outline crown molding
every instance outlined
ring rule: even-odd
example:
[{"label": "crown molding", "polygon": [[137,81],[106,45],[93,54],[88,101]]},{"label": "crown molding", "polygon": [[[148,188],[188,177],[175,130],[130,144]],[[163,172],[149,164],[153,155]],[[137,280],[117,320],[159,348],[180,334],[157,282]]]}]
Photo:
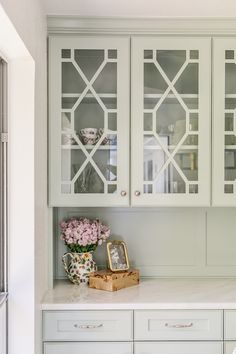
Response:
[{"label": "crown molding", "polygon": [[196,18],[192,17],[178,18],[163,17],[155,18],[143,18],[109,17],[91,17],[69,16],[59,16],[52,15],[47,16],[48,30],[48,34],[77,34],[81,33],[86,34],[121,34],[125,35],[136,34],[184,35],[236,35],[236,18]]}]

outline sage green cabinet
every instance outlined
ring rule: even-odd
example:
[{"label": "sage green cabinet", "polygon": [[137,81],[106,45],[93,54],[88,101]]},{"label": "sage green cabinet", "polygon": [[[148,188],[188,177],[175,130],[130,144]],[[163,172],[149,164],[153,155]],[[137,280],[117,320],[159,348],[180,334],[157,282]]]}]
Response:
[{"label": "sage green cabinet", "polygon": [[210,149],[211,143],[210,139],[211,69],[211,38],[149,37],[134,37],[132,41],[132,59],[131,63],[132,77],[131,95],[132,99],[132,134],[131,177],[132,205],[161,206],[210,205]]},{"label": "sage green cabinet", "polygon": [[135,327],[134,336],[135,340],[143,341],[147,340],[152,341],[188,341],[216,341],[223,340],[223,312],[220,310],[151,310],[137,310],[134,314],[134,319]]},{"label": "sage green cabinet", "polygon": [[96,351],[99,354],[173,354],[235,354],[236,344],[236,335],[235,328],[236,310],[185,310],[173,310],[169,309],[163,310],[152,310],[49,310],[43,311],[43,336],[44,354],[75,354],[79,353],[90,354]]},{"label": "sage green cabinet", "polygon": [[158,354],[156,353],[165,354],[204,354],[223,354],[223,344],[219,342],[157,342],[150,343],[146,342],[135,343],[134,350],[136,354]]},{"label": "sage green cabinet", "polygon": [[213,205],[220,206],[236,206],[236,38],[223,38],[214,38],[213,43],[213,172],[212,176],[213,188]]},{"label": "sage green cabinet", "polygon": [[104,206],[108,205],[125,206],[129,205],[129,37],[114,37],[58,36],[50,36],[49,41],[49,136],[50,140],[49,149],[49,205],[54,206]]},{"label": "sage green cabinet", "polygon": [[224,336],[225,340],[236,341],[236,310],[228,310],[224,311]]},{"label": "sage green cabinet", "polygon": [[236,206],[236,201],[236,71],[236,43],[235,38],[135,36],[69,36],[55,35],[49,37],[49,204],[53,206],[211,206]]},{"label": "sage green cabinet", "polygon": [[[130,37],[117,37],[51,36],[49,42],[49,113],[50,123],[49,204],[55,206],[127,206],[131,195],[131,204],[135,206],[144,205],[150,206],[163,205],[209,205],[210,201],[210,59],[210,38],[160,38],[136,37],[132,38],[131,59],[132,80],[131,91],[132,113],[132,122],[130,131],[129,114],[130,90],[129,83],[130,61]],[[129,162],[129,144],[131,144],[131,166]],[[131,185],[129,191],[129,173],[131,173]]]},{"label": "sage green cabinet", "polygon": [[133,336],[133,311],[44,311],[43,316],[43,328],[44,326],[43,335],[44,341],[93,341],[97,342],[102,341],[131,341]]},{"label": "sage green cabinet", "polygon": [[225,342],[224,350],[224,354],[235,354],[236,352],[236,341],[234,342],[228,341],[230,342]]},{"label": "sage green cabinet", "polygon": [[101,354],[133,354],[132,343],[121,343],[117,342],[111,343],[98,343],[44,343],[44,354],[79,354],[77,353],[86,354],[90,354],[94,353]]}]

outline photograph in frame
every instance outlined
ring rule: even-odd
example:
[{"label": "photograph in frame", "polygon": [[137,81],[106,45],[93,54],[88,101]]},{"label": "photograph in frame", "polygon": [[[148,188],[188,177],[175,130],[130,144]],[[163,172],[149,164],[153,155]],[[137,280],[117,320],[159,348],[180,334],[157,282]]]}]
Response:
[{"label": "photograph in frame", "polygon": [[127,251],[127,247],[123,241],[111,241],[113,242],[108,242],[107,245],[108,261],[110,270],[115,272],[116,271],[124,271],[129,269],[129,263]]}]

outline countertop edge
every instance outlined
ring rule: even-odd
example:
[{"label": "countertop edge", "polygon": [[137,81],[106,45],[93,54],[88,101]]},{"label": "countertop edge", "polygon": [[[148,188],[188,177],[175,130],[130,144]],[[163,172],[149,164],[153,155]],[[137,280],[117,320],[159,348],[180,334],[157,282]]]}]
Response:
[{"label": "countertop edge", "polygon": [[100,304],[70,304],[66,303],[56,304],[49,304],[45,303],[41,304],[41,310],[45,311],[56,310],[62,311],[73,310],[132,310],[192,310],[236,310],[236,303],[203,303],[158,303],[140,304],[108,304],[104,303]]},{"label": "countertop edge", "polygon": [[108,292],[89,288],[83,284],[78,286],[65,281],[59,281],[55,283],[55,287],[47,292],[42,301],[41,306],[41,310],[88,310],[183,310],[236,310],[236,279],[158,279],[160,280],[151,279],[149,280],[144,280],[138,285],[126,288],[116,292]]}]

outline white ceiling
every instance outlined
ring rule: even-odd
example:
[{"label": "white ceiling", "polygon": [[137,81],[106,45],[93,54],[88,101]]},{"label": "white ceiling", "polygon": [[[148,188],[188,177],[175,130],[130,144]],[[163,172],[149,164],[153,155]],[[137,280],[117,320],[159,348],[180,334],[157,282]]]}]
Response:
[{"label": "white ceiling", "polygon": [[196,17],[236,17],[236,0],[43,0],[45,7],[46,14],[91,16],[106,16],[139,17],[169,17],[176,16],[183,17],[187,16]]}]

